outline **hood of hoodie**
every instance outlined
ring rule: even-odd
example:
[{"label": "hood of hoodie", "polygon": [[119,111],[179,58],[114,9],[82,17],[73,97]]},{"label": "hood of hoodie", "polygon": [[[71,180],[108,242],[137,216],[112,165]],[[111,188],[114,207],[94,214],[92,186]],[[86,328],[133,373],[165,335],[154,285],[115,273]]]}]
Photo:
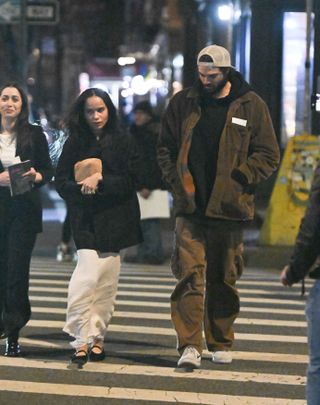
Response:
[{"label": "hood of hoodie", "polygon": [[229,81],[231,82],[231,89],[229,95],[226,97],[230,97],[233,101],[234,100],[242,96],[253,89],[251,87],[245,80],[241,74],[241,73],[233,69],[231,69],[229,77]]}]

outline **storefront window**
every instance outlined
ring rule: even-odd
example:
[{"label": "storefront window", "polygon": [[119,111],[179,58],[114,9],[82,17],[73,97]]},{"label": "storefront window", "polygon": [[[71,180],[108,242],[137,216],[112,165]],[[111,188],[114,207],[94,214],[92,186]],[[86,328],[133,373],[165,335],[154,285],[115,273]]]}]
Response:
[{"label": "storefront window", "polygon": [[307,32],[306,22],[306,13],[302,12],[284,12],[283,47],[283,54],[282,91],[283,96],[282,103],[282,143],[286,145],[288,138],[304,133],[304,115],[305,83],[306,39]]}]

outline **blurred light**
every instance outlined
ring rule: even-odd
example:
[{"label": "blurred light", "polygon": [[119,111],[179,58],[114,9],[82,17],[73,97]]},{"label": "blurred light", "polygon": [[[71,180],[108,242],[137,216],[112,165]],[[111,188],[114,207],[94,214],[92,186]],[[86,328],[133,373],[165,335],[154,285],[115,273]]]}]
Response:
[{"label": "blurred light", "polygon": [[128,75],[124,75],[126,76],[123,76],[123,81],[130,83],[132,79],[132,77]]},{"label": "blurred light", "polygon": [[122,83],[122,87],[123,89],[127,89],[131,86],[130,85],[129,81],[125,80],[123,80]]},{"label": "blurred light", "polygon": [[155,89],[154,91],[150,91],[150,103],[154,108],[157,104],[157,92]]},{"label": "blurred light", "polygon": [[160,80],[152,78],[153,79],[147,79],[146,82],[149,89],[154,88],[160,88],[165,86],[165,82],[162,80]]},{"label": "blurred light", "polygon": [[134,93],[132,89],[123,89],[121,92],[121,96],[124,98],[126,98],[132,96]]},{"label": "blurred light", "polygon": [[85,90],[90,87],[90,81],[89,74],[85,72],[83,72],[79,74],[79,83],[80,93],[81,93]]},{"label": "blurred light", "polygon": [[184,59],[182,54],[177,54],[174,58],[172,63],[173,63],[174,68],[182,68],[184,64]]},{"label": "blurred light", "polygon": [[30,77],[28,78],[27,79],[27,84],[31,86],[35,85],[35,78],[34,77]]},{"label": "blurred light", "polygon": [[44,117],[40,119],[41,126],[46,127],[48,123],[48,120]]},{"label": "blurred light", "polygon": [[240,9],[237,9],[234,13],[234,22],[238,22],[240,19],[242,14]]},{"label": "blurred light", "polygon": [[142,75],[138,75],[133,77],[131,83],[131,87],[135,94],[140,95],[145,95],[148,91],[149,89]]},{"label": "blurred light", "polygon": [[286,15],[284,23],[285,28],[292,30],[296,29],[298,27],[296,18],[292,16],[288,13],[288,15]]},{"label": "blurred light", "polygon": [[221,21],[229,21],[232,19],[233,15],[233,7],[230,5],[223,5],[218,7],[218,16]]},{"label": "blurred light", "polygon": [[38,57],[40,56],[40,49],[38,48],[34,48],[32,51],[32,55],[37,58]]},{"label": "blurred light", "polygon": [[158,54],[160,47],[158,44],[154,44],[151,49],[150,51],[150,55],[152,56],[156,56]]},{"label": "blurred light", "polygon": [[162,73],[165,75],[167,75],[171,73],[171,69],[167,67],[166,67],[162,69]]},{"label": "blurred light", "polygon": [[111,96],[110,94],[110,90],[109,92],[108,86],[103,83],[99,82],[98,82],[94,84],[94,87],[98,88],[106,92]]},{"label": "blurred light", "polygon": [[136,61],[137,60],[133,57],[119,57],[118,60],[118,64],[121,66],[130,65],[135,63]]},{"label": "blurred light", "polygon": [[171,81],[172,71],[172,69],[167,67],[166,67],[162,69],[162,73],[165,80],[170,81]]},{"label": "blurred light", "polygon": [[164,97],[168,95],[169,91],[166,87],[162,87],[158,89],[160,95]]},{"label": "blurred light", "polygon": [[[125,97],[129,94],[125,91],[130,90],[130,91],[137,95],[144,95],[151,91],[156,90],[163,91],[164,88],[166,88],[166,81],[157,79],[155,78],[149,78],[145,79],[142,75],[137,75],[132,78],[131,83],[131,88],[125,88],[123,89]],[[128,95],[132,95],[132,93],[131,94]]]}]

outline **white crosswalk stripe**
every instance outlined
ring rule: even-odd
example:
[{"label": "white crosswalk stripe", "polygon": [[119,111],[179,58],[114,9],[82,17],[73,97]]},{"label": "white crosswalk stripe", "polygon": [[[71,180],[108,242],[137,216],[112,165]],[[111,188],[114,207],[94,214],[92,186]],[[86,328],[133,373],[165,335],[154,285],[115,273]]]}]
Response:
[{"label": "white crosswalk stripe", "polygon": [[87,363],[82,371],[68,370],[68,358],[72,352],[68,338],[62,331],[65,319],[68,282],[74,267],[74,263],[56,263],[52,258],[33,258],[30,285],[30,297],[32,305],[32,318],[24,329],[20,341],[26,356],[14,359],[0,357],[0,405],[2,400],[14,402],[15,395],[22,399],[26,394],[30,404],[39,403],[44,394],[50,403],[69,404],[71,398],[85,398],[85,403],[90,405],[90,399],[116,401],[123,404],[180,402],[193,404],[264,405],[305,405],[304,395],[306,379],[305,371],[308,360],[306,342],[306,323],[304,315],[305,298],[301,298],[299,287],[288,290],[282,289],[276,276],[265,272],[247,271],[238,284],[242,305],[240,314],[235,325],[236,340],[233,355],[233,364],[222,366],[211,363],[211,354],[204,350],[201,369],[190,373],[175,368],[178,357],[175,347],[176,335],[171,323],[169,300],[175,281],[165,266],[150,266],[124,265],[121,272],[115,312],[107,334],[106,345],[107,359],[101,363]]},{"label": "white crosswalk stripe", "polygon": [[[240,317],[236,319],[236,324],[248,324],[276,326],[301,327],[306,327],[306,322],[298,321],[289,321],[266,319],[262,319],[244,318]],[[134,312],[115,311],[113,317],[114,318],[128,318],[145,319],[149,319],[170,320],[170,314],[168,313],[159,314],[151,312],[140,312],[132,313]],[[66,314],[66,309],[57,308],[37,307],[33,307],[33,313],[45,313]],[[143,305],[148,306],[147,301]]]},{"label": "white crosswalk stripe", "polygon": [[38,383],[22,381],[16,381],[0,380],[0,390],[5,391],[9,391],[13,390],[20,393],[49,394],[60,396],[101,398],[140,401],[148,401],[152,402],[157,401],[180,403],[179,402],[194,404],[237,405],[241,405],[245,404],[250,405],[289,405],[305,405],[305,401],[299,400],[290,400],[290,403],[285,399],[279,399],[267,397],[254,397],[244,396],[240,397],[229,395],[228,396],[222,395],[201,393],[158,390],[140,389],[134,388],[134,389],[103,386],[93,386],[65,384],[54,384]]}]

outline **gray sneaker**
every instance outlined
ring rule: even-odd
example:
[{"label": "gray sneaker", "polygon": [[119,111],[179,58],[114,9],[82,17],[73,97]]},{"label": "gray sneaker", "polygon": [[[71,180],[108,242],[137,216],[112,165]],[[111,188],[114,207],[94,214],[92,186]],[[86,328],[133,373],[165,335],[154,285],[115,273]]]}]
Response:
[{"label": "gray sneaker", "polygon": [[201,364],[201,356],[199,352],[192,346],[187,346],[184,350],[177,364],[178,368],[191,368],[191,369],[195,368],[199,368]]},{"label": "gray sneaker", "polygon": [[212,361],[215,363],[226,364],[230,364],[232,361],[232,355],[230,351],[216,351],[212,353]]}]

